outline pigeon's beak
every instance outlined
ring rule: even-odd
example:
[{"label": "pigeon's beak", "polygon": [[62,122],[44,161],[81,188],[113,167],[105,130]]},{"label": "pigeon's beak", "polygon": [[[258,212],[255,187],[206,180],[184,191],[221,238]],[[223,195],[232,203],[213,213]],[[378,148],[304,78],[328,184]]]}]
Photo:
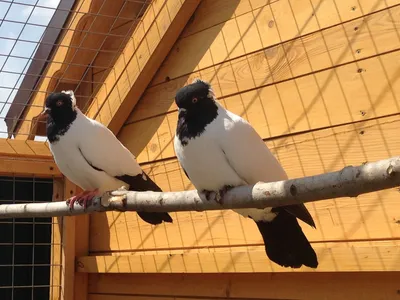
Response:
[{"label": "pigeon's beak", "polygon": [[187,110],[184,108],[179,108],[179,110],[178,108],[179,112],[185,112]]},{"label": "pigeon's beak", "polygon": [[50,112],[50,108],[45,108],[40,115],[43,116],[47,116]]}]

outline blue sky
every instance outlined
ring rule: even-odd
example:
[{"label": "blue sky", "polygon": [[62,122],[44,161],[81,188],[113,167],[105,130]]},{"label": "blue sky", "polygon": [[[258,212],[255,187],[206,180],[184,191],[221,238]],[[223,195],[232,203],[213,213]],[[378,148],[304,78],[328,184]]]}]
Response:
[{"label": "blue sky", "polygon": [[[51,19],[60,0],[17,0],[13,1],[5,0],[0,0],[0,100],[0,138],[7,138],[7,128],[4,119],[23,79],[22,73],[26,73],[31,62],[30,57],[33,56],[41,39],[45,29]],[[47,8],[38,7],[34,7],[35,4]],[[19,57],[7,57],[8,55],[17,56]],[[26,22],[30,24],[25,25],[21,23]],[[17,74],[10,73],[11,71]]]}]

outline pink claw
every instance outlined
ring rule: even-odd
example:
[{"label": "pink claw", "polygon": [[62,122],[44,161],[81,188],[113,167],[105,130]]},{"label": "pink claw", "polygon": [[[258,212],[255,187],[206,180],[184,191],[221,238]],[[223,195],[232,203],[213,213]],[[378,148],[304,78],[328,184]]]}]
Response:
[{"label": "pink claw", "polygon": [[84,209],[86,209],[88,205],[88,201],[89,203],[92,199],[92,198],[96,196],[98,192],[98,189],[96,189],[92,191],[85,191],[68,199],[67,202],[67,203],[71,210],[72,209],[73,209],[75,202],[78,202],[79,204],[84,206]]}]

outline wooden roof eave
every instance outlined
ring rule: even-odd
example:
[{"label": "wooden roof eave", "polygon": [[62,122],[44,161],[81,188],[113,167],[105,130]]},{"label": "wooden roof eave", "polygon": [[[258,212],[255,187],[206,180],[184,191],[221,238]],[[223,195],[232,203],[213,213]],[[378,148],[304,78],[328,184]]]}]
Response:
[{"label": "wooden roof eave", "polygon": [[63,29],[68,20],[71,15],[70,11],[73,10],[76,0],[61,0],[54,14],[47,27],[44,35],[22,82],[5,118],[9,138],[11,138],[19,124],[24,113],[28,106],[31,102],[36,92],[35,91],[38,86],[50,58],[55,49],[55,45],[65,29]]}]

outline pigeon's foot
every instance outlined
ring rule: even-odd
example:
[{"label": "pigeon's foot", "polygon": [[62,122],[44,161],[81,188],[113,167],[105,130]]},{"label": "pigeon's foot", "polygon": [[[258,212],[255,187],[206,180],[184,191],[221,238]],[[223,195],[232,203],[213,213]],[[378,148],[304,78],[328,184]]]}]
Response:
[{"label": "pigeon's foot", "polygon": [[77,195],[73,196],[66,200],[66,204],[68,205],[70,209],[73,209],[75,202],[76,202],[81,198],[85,196],[86,196],[89,191],[84,191],[82,192]]},{"label": "pigeon's foot", "polygon": [[202,193],[204,193],[205,196],[207,201],[209,201],[212,199],[210,197],[213,192],[214,191],[203,190]]},{"label": "pigeon's foot", "polygon": [[220,204],[222,205],[223,203],[223,198],[226,193],[231,189],[233,188],[233,186],[227,185],[226,185],[216,193],[215,201]]},{"label": "pigeon's foot", "polygon": [[68,199],[66,202],[70,209],[73,209],[75,202],[78,202],[81,206],[83,205],[85,211],[88,205],[95,196],[97,196],[98,192],[98,189],[96,189],[92,191],[83,191],[83,192]]}]

